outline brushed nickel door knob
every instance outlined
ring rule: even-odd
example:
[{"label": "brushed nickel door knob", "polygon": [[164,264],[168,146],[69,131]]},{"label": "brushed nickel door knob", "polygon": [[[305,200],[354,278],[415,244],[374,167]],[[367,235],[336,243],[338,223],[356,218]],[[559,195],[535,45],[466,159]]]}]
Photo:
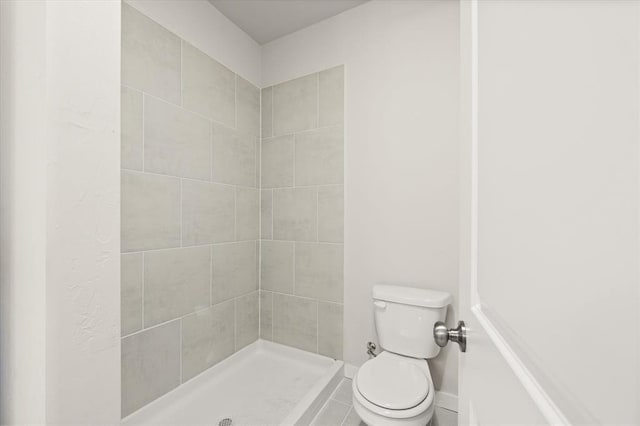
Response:
[{"label": "brushed nickel door knob", "polygon": [[447,329],[447,328],[443,321],[439,321],[434,324],[433,334],[436,344],[440,347],[445,347],[449,341],[458,343],[461,352],[466,352],[466,329],[464,321],[459,321],[457,327],[452,329]]}]

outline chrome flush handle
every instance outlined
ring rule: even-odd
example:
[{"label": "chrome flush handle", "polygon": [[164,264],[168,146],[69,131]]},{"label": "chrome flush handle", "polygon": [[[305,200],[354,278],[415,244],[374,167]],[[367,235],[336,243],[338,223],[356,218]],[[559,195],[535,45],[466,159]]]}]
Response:
[{"label": "chrome flush handle", "polygon": [[448,341],[451,341],[459,344],[459,348],[462,352],[466,352],[466,327],[464,321],[459,321],[457,327],[452,329],[447,329],[446,325],[441,321],[439,321],[434,324],[433,334],[435,342],[438,346],[443,347],[447,345]]}]

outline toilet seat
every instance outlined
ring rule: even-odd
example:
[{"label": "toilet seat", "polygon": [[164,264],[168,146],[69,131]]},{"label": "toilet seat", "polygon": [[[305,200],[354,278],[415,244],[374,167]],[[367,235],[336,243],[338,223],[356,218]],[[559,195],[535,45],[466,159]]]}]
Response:
[{"label": "toilet seat", "polygon": [[[425,425],[433,414],[434,406],[434,395],[433,386],[429,368],[426,360],[407,357],[387,352],[383,352],[375,358],[366,362],[358,371],[352,381],[354,406],[362,419],[369,425],[404,424],[409,425]],[[381,404],[400,406],[410,406],[421,397],[416,389],[421,389],[424,393],[424,387],[420,387],[416,382],[414,391],[405,393],[400,392],[393,396],[393,389],[384,389],[389,387],[383,378],[390,372],[394,371],[395,366],[399,366],[407,372],[417,372],[410,367],[415,367],[422,373],[415,376],[426,382],[427,390],[426,396],[416,405],[405,409],[396,409],[386,408]],[[385,371],[384,375],[372,375],[378,371]],[[378,393],[372,391],[372,385],[379,389]],[[412,366],[402,366],[403,362]],[[366,417],[376,421],[367,421]],[[365,397],[364,392],[371,400]]]},{"label": "toilet seat", "polygon": [[384,352],[377,357],[364,364],[358,371],[358,391],[370,402],[385,409],[396,410],[406,410],[417,406],[426,399],[430,391],[430,382],[425,374],[424,368],[420,368],[413,359],[392,354],[388,352]]}]

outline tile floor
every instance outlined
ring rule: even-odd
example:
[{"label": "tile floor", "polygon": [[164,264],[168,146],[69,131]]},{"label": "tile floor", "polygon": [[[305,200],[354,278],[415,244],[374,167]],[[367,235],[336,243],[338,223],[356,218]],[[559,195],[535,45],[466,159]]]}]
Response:
[{"label": "tile floor", "polygon": [[[352,399],[351,395],[352,383],[350,379],[344,379],[337,388],[313,421],[311,426],[367,426],[359,418],[352,405]],[[457,426],[457,413],[440,407],[436,407],[436,411],[430,426]]]}]

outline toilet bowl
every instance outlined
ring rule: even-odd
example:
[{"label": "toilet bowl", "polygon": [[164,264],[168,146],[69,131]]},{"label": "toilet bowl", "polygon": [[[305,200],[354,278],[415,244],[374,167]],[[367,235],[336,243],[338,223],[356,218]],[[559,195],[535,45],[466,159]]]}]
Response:
[{"label": "toilet bowl", "polygon": [[426,360],[406,357],[388,352],[383,352],[377,357],[367,362],[359,369],[352,382],[353,400],[353,406],[359,416],[368,426],[392,426],[396,425],[411,426],[425,426],[431,419],[434,409],[434,389],[429,369]]},{"label": "toilet bowl", "polygon": [[389,285],[378,285],[373,288],[374,318],[380,345],[384,352],[364,363],[359,369],[352,382],[352,396],[354,409],[361,419],[369,426],[426,426],[433,416],[435,391],[427,360],[438,355],[440,349],[435,343],[432,336],[434,323],[445,319],[447,305],[451,302],[451,296],[447,293],[431,290]]}]

